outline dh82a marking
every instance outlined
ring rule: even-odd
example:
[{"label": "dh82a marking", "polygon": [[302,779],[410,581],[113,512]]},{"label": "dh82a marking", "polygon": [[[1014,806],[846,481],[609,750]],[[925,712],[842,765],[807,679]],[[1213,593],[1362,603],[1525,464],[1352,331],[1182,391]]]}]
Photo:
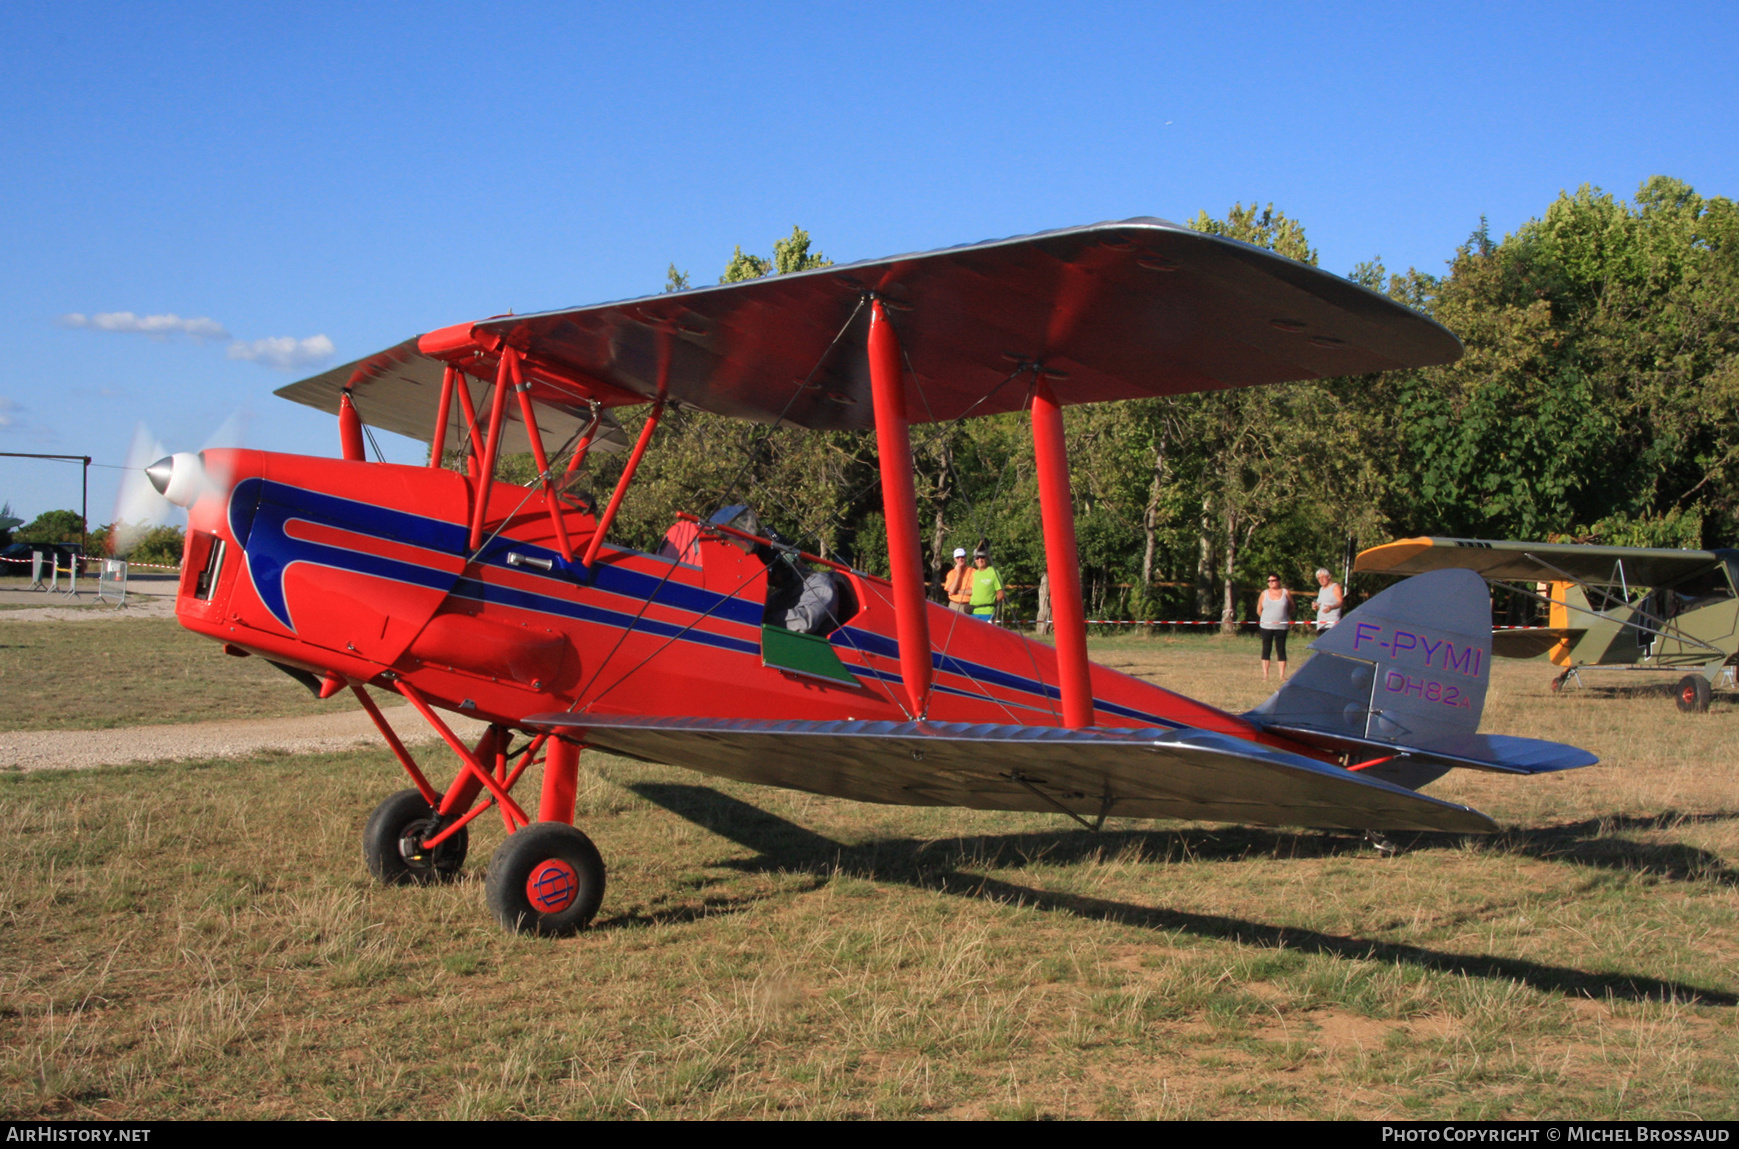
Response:
[{"label": "dh82a marking", "polygon": [[1384,675],[1383,682],[1384,689],[1391,693],[1411,695],[1427,702],[1436,702],[1454,708],[1471,708],[1471,699],[1459,688],[1436,681],[1417,679],[1397,671],[1389,671]]}]

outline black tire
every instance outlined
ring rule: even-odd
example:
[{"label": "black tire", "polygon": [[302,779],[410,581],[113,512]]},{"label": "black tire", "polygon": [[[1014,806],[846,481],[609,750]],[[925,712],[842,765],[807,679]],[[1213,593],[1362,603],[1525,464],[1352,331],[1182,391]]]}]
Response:
[{"label": "black tire", "polygon": [[605,890],[605,867],[595,846],[582,831],[560,822],[537,822],[516,831],[497,848],[489,864],[486,885],[487,902],[499,923],[509,931],[547,935],[567,935],[584,928],[598,912]]},{"label": "black tire", "polygon": [[436,825],[436,813],[416,789],[407,789],[384,800],[372,813],[363,833],[363,849],[367,868],[384,885],[425,885],[452,879],[461,869],[468,851],[468,830],[463,827],[431,851],[422,850],[419,843]]},{"label": "black tire", "polygon": [[1675,693],[1678,710],[1689,713],[1705,712],[1709,707],[1712,689],[1707,679],[1700,675],[1687,675],[1678,685]]}]

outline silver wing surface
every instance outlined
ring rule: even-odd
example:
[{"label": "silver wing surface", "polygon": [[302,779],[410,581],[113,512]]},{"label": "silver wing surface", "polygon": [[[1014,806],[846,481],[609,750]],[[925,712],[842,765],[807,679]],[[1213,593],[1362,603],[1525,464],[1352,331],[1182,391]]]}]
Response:
[{"label": "silver wing surface", "polygon": [[1719,565],[1722,556],[1710,551],[1422,537],[1395,541],[1360,552],[1353,569],[1357,572],[1408,575],[1448,569],[1468,569],[1488,580],[1535,581],[1574,581],[1596,586],[1652,587],[1666,585]]},{"label": "silver wing surface", "polygon": [[1480,812],[1298,755],[1235,738],[1198,730],[1092,729],[922,722],[766,721],[601,716],[561,713],[530,716],[522,725],[567,736],[599,750],[744,781],[876,803],[1158,818],[1356,829],[1492,832],[1497,825]]}]

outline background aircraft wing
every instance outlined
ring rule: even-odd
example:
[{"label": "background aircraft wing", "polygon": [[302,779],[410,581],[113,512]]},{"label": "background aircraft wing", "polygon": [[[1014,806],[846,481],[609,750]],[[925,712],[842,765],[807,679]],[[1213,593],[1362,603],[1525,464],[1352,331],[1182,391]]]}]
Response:
[{"label": "background aircraft wing", "polygon": [[[415,338],[367,357],[329,370],[277,390],[274,394],[337,415],[343,390],[351,386],[354,404],[366,425],[432,443],[446,362],[421,351]],[[536,416],[546,444],[551,449],[577,435],[591,420],[590,408],[577,394],[571,402],[553,401],[548,387],[533,392]],[[502,447],[504,454],[531,450],[517,402],[505,406]],[[608,414],[593,449],[616,451],[626,449],[626,439]],[[449,402],[449,445],[463,441],[465,419],[457,395]],[[484,386],[472,378],[469,382],[480,421],[488,418]]]},{"label": "background aircraft wing", "polygon": [[1154,219],[1132,219],[567,310],[485,320],[471,329],[484,340],[503,339],[548,374],[604,386],[608,403],[667,396],[697,408],[741,418],[813,428],[867,428],[873,425],[866,351],[867,292],[884,299],[909,364],[908,415],[914,423],[1019,410],[1026,404],[1026,380],[1002,385],[1023,361],[1040,362],[1060,403],[1083,403],[1364,373],[1454,361],[1462,349],[1452,334],[1424,316],[1338,276],[1258,248]]},{"label": "background aircraft wing", "polygon": [[1720,562],[1720,555],[1707,551],[1422,537],[1388,543],[1359,553],[1353,568],[1355,572],[1410,575],[1448,569],[1469,569],[1489,580],[1538,581],[1577,581],[1592,585],[1662,586],[1708,569]]},{"label": "background aircraft wing", "polygon": [[1480,812],[1285,751],[1205,731],[1076,729],[925,722],[771,721],[600,716],[560,713],[531,716],[522,723],[529,728],[559,732],[600,750],[746,781],[871,802],[1045,812],[1068,810],[1085,817],[1097,817],[1109,795],[1111,815],[1335,828],[1491,832],[1496,825]]},{"label": "background aircraft wing", "polygon": [[1495,655],[1506,658],[1519,659],[1532,658],[1546,653],[1561,643],[1573,643],[1588,631],[1584,627],[1507,627],[1493,631],[1492,650]]}]

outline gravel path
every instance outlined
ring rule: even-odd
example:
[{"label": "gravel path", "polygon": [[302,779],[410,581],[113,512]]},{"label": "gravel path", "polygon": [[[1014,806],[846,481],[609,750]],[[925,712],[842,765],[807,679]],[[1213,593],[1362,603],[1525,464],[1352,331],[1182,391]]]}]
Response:
[{"label": "gravel path", "polygon": [[[356,711],[289,718],[249,719],[83,731],[28,731],[0,733],[0,768],[53,769],[103,766],[146,761],[241,757],[269,750],[302,753],[337,750],[355,746],[379,747],[385,745],[365,712]],[[382,711],[406,745],[425,744],[439,739],[409,707],[399,706]],[[485,727],[485,723],[444,714],[452,730],[463,740],[474,743]]]},{"label": "gravel path", "polygon": [[[174,598],[147,596],[129,596],[126,606],[119,608],[95,602],[92,595],[84,594],[77,600],[57,595],[52,596],[37,592],[24,592],[9,589],[0,591],[0,604],[14,608],[0,611],[0,622],[11,621],[21,622],[54,620],[77,621],[122,621],[146,619],[174,619]],[[58,603],[50,606],[36,606],[35,603]]]}]

